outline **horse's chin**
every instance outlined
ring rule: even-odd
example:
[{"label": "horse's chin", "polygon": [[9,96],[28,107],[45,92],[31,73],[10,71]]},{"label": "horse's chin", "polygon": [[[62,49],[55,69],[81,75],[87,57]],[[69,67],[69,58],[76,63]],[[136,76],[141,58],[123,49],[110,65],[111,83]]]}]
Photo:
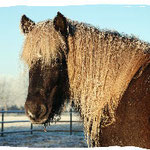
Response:
[{"label": "horse's chin", "polygon": [[45,124],[46,123],[48,119],[44,118],[46,119],[40,120],[35,121],[31,119],[30,120],[33,125],[34,124]]}]

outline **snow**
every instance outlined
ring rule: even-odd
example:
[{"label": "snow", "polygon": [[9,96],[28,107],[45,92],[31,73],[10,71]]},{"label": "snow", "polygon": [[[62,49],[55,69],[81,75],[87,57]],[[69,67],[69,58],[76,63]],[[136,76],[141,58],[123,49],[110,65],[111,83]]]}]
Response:
[{"label": "snow", "polygon": [[84,139],[83,133],[77,133],[79,134],[73,133],[73,135],[69,135],[68,133],[58,132],[59,133],[48,132],[44,133],[46,132],[40,133],[42,132],[33,132],[33,134],[28,133],[24,133],[20,134],[20,133],[8,135],[4,137],[0,138],[0,145],[4,146],[19,147],[34,147],[32,148],[39,147],[39,148],[46,147],[81,147],[87,147],[86,141]]},{"label": "snow", "polygon": [[[86,141],[84,137],[84,133],[82,132],[73,132],[71,136],[69,132],[44,132],[44,127],[41,125],[35,125],[34,124],[33,129],[38,129],[42,131],[38,132],[40,131],[33,131],[33,135],[29,132],[11,133],[6,134],[6,132],[2,138],[0,135],[0,150],[21,150],[32,149],[36,148],[36,150],[38,150],[44,148],[86,148],[88,147]],[[8,131],[29,130],[31,125],[28,121],[27,123],[11,123],[4,124],[5,129],[3,130]],[[47,131],[52,130],[50,131],[59,130],[69,130],[70,126],[69,122],[57,122],[59,123],[54,124],[56,123],[51,124],[51,126],[47,127]],[[5,121],[24,120],[28,120],[28,118],[23,114],[16,114],[18,115],[10,114],[5,114]],[[126,147],[112,146],[114,147],[109,147],[99,148],[102,150],[121,150],[119,149],[128,150],[142,150],[142,148],[132,147]],[[74,130],[83,131],[83,126],[82,122],[74,122],[72,128]],[[64,113],[61,118],[61,121],[68,121],[69,119],[69,113]],[[75,112],[73,115],[73,121],[81,121],[79,117]],[[1,121],[1,116],[0,119]]]},{"label": "snow", "polygon": [[[73,123],[72,128],[74,130],[83,131],[81,132],[73,132],[71,136],[69,132],[44,132],[44,126],[42,125],[33,125],[33,129],[37,130],[41,130],[40,132],[38,131],[33,131],[33,135],[29,132],[11,133],[4,133],[4,137],[0,137],[0,146],[20,147],[40,148],[41,147],[87,147],[86,141],[84,138],[83,127],[82,122]],[[30,130],[31,123],[27,122],[28,123],[10,123],[4,124],[4,131],[13,131],[26,130]],[[68,122],[60,122],[56,123],[53,123],[49,126],[47,127],[47,131],[52,130],[50,131],[58,130],[62,130],[66,131],[66,130],[70,131],[70,123]],[[13,121],[18,120],[16,121],[23,120],[28,120],[28,118],[23,114],[16,114],[18,115],[12,114],[5,114],[4,122],[5,121]],[[61,121],[67,121],[71,118],[69,118],[69,113],[64,113],[61,118]],[[78,115],[74,113],[72,120],[75,121],[81,121]],[[0,149],[4,148],[6,147],[0,147]],[[0,119],[1,121],[1,116]]]}]

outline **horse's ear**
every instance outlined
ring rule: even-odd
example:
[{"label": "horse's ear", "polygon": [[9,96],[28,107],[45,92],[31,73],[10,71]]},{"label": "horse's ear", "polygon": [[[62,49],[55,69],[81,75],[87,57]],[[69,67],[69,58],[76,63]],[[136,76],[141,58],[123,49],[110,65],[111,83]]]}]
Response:
[{"label": "horse's ear", "polygon": [[53,22],[54,24],[54,28],[58,31],[60,31],[63,36],[66,36],[67,34],[67,21],[65,17],[59,12],[58,12],[56,17],[55,17]]},{"label": "horse's ear", "polygon": [[24,15],[23,15],[21,19],[20,25],[21,29],[21,31],[25,34],[29,33],[34,27],[35,26],[35,22],[34,22]]}]

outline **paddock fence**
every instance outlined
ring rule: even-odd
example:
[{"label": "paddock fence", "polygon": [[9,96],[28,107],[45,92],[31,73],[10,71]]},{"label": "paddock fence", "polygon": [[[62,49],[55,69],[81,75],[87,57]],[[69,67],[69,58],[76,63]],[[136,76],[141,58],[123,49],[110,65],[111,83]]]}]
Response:
[{"label": "paddock fence", "polygon": [[[10,110],[6,111],[2,109],[0,112],[1,116],[1,120],[0,122],[1,126],[1,130],[0,134],[3,138],[4,134],[24,132],[30,132],[30,134],[34,134],[32,133],[37,131],[40,132],[44,132],[44,130],[36,129],[34,129],[34,125],[31,123],[29,126],[29,130],[24,130],[10,131],[6,131],[4,130],[8,128],[5,128],[5,124],[22,123],[28,123],[26,122],[30,123],[30,121],[28,120],[19,120],[9,121],[5,121],[5,116],[8,114],[21,114],[25,115],[25,111],[21,110]],[[46,130],[46,132],[69,132],[71,136],[73,132],[83,132],[83,130],[73,130],[73,123],[82,123],[82,121],[77,121],[73,120],[73,114],[74,110],[73,112],[72,107],[69,111],[63,112],[65,113],[69,113],[69,120],[59,120],[54,123],[60,122],[65,123],[69,123],[69,130]]]}]

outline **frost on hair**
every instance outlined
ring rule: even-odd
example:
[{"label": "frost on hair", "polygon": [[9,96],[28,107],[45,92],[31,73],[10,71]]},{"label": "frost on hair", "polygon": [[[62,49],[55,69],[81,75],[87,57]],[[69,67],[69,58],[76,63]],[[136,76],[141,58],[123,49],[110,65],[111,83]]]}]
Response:
[{"label": "frost on hair", "polygon": [[52,61],[58,58],[61,60],[63,56],[61,55],[64,54],[65,56],[66,48],[66,44],[63,37],[60,33],[56,31],[53,25],[52,20],[48,20],[48,21],[38,23],[33,29],[32,31],[28,33],[28,34],[25,38],[24,47],[23,45],[23,50],[21,58],[28,64],[29,68],[38,60],[41,59],[43,65],[50,65]]}]

